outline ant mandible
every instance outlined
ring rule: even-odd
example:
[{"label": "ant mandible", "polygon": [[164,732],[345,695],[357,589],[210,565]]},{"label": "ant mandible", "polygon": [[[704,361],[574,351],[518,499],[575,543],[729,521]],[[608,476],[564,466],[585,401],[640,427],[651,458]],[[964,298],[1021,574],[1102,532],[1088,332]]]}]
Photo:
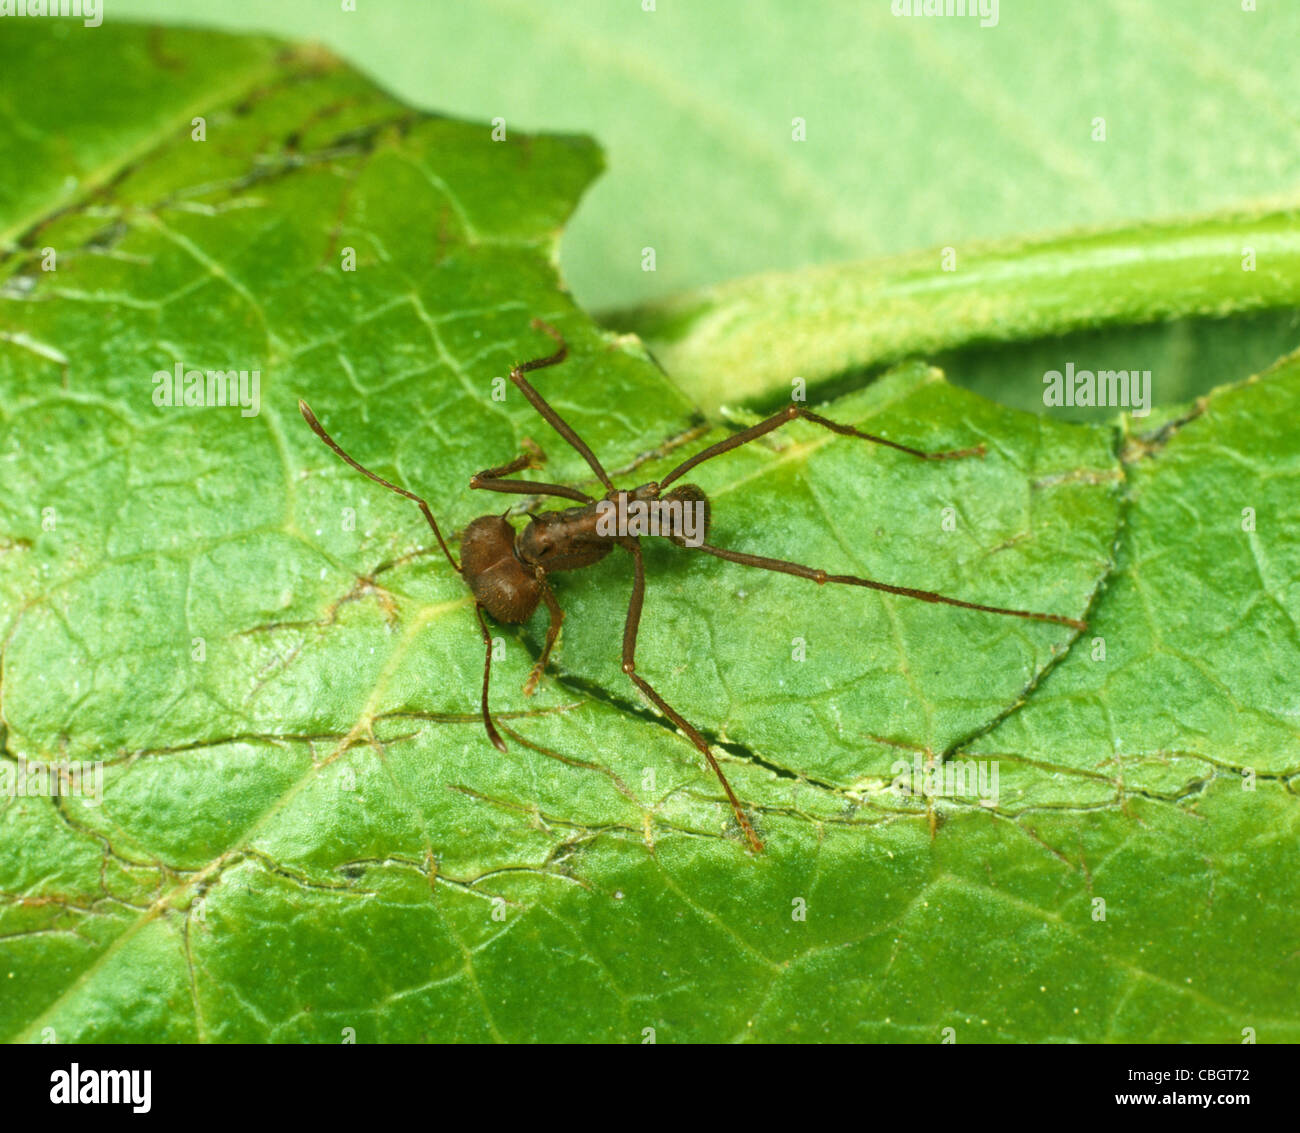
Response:
[{"label": "ant mandible", "polygon": [[[645,591],[645,571],[639,535],[608,533],[599,520],[603,503],[678,501],[703,505],[705,539],[709,521],[708,499],[702,490],[689,482],[665,494],[667,487],[697,465],[749,443],[799,418],[844,436],[853,436],[925,460],[956,459],[984,455],[985,447],[927,453],[834,421],[793,405],[692,455],[660,479],[628,492],[617,488],[591,449],[525,378],[526,373],[562,363],[568,354],[565,340],[555,328],[537,318],[531,324],[557,343],[556,353],[516,365],[509,378],[533,407],[586,462],[607,490],[602,501],[566,485],[507,478],[522,470],[538,467],[546,458],[536,448],[503,465],[481,471],[470,479],[470,489],[535,496],[550,496],[573,501],[579,506],[533,515],[524,529],[516,531],[505,515],[485,515],[470,522],[461,539],[462,562],[457,564],[426,500],[364,468],[332,439],[303,400],[298,407],[314,433],[348,465],[385,487],[417,503],[451,566],[464,577],[472,593],[486,649],[480,709],[489,740],[503,753],[507,750],[487,706],[493,642],[483,612],[505,625],[526,622],[544,601],[550,616],[544,646],[523,688],[531,696],[545,669],[564,617],[547,578],[549,574],[580,569],[602,560],[617,544],[631,554],[635,576],[623,633],[622,668],[635,685],[693,742],[716,774],[751,849],[762,853],[763,845],[702,734],[661,697],[636,668],[635,653]],[[792,562],[729,550],[669,534],[672,543],[745,566],[790,574],[816,582],[846,584],[977,611],[1061,624],[1083,631],[1085,623],[1065,616],[996,607],[956,599],[933,592],[814,569]]]}]

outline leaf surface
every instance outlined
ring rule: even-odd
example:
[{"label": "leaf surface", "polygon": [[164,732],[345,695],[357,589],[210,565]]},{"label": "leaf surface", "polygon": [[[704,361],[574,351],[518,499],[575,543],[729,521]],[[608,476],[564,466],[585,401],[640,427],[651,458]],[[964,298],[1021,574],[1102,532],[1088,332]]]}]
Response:
[{"label": "leaf surface", "polygon": [[[555,668],[532,699],[520,692],[546,626],[501,627],[492,702],[511,749],[496,753],[476,717],[483,649],[468,592],[436,551],[416,508],[337,462],[296,415],[301,395],[354,457],[427,497],[449,531],[510,502],[466,491],[467,477],[539,440],[551,479],[583,483],[587,471],[513,391],[495,401],[493,378],[550,345],[527,324],[540,315],[564,329],[573,357],[536,381],[625,484],[648,479],[726,431],[708,424],[633,342],[598,331],[561,289],[552,260],[557,232],[601,162],[591,141],[537,134],[494,143],[488,126],[417,115],[320,52],[189,32],[103,27],[93,53],[160,82],[156,123],[137,136],[138,103],[101,101],[74,125],[58,178],[40,158],[0,221],[10,238],[0,273],[0,717],[7,775],[24,761],[103,760],[103,799],[0,796],[0,1034],[11,1041],[335,1041],[492,1040],[851,1040],[1062,1040],[1296,1038],[1295,659],[1298,363],[1291,361],[1143,434],[1028,417],[955,389],[916,363],[834,401],[826,414],[913,446],[989,448],[985,459],[928,463],[798,424],[692,473],[714,499],[716,543],[978,600],[1088,618],[1088,634],[754,571],[655,545],[638,666],[720,748],[731,780],[764,833],[767,854],[747,854],[716,782],[691,746],[637,699],[617,663],[630,574],[624,555],[558,581],[567,620]],[[153,372],[174,367],[260,370],[260,411],[155,405]],[[930,760],[998,760],[998,802],[903,795],[898,770]],[[13,114],[34,67],[87,68],[74,43],[49,53],[26,27],[6,32],[3,98]]]}]

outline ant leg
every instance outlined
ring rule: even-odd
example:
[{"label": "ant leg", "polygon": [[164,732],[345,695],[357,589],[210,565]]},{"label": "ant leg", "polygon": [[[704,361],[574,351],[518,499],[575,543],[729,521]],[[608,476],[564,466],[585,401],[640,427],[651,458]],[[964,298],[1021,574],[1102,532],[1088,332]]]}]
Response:
[{"label": "ant leg", "polygon": [[560,607],[543,573],[538,572],[541,585],[541,595],[547,606],[550,616],[550,621],[544,647],[541,654],[532,669],[523,687],[523,691],[526,696],[533,695],[547,665],[554,645],[558,637],[565,614]]},{"label": "ant leg", "polygon": [[424,499],[409,490],[399,487],[365,468],[343,450],[323,428],[308,405],[301,398],[298,403],[301,414],[318,437],[347,464],[376,482],[400,495],[417,503],[432,529],[443,552],[450,564],[458,573],[462,573],[462,569],[452,555],[445,540],[427,503]]},{"label": "ant leg", "polygon": [[471,478],[469,486],[472,490],[481,490],[530,495],[549,495],[574,500],[580,503],[592,503],[592,497],[577,489],[561,485],[532,481],[509,480],[501,478],[525,469],[540,467],[547,459],[540,448],[528,438],[524,438],[525,448],[530,449],[505,465],[480,471]]},{"label": "ant leg", "polygon": [[559,349],[552,355],[516,365],[510,375],[510,379],[521,391],[532,406],[586,461],[603,485],[610,491],[616,490],[608,475],[590,448],[523,376],[527,372],[559,364],[567,357],[567,346],[563,337],[557,330],[541,320],[534,318],[531,325],[549,335],[558,345]]},{"label": "ant leg", "polygon": [[491,718],[488,705],[489,683],[493,645],[492,638],[484,617],[482,606],[476,603],[475,609],[482,632],[485,646],[485,658],[481,697],[481,712],[484,725],[489,739],[498,750],[505,754],[507,749]]},{"label": "ant leg", "polygon": [[662,489],[700,463],[735,449],[779,428],[799,417],[841,435],[852,436],[889,447],[921,459],[936,460],[983,456],[986,450],[982,444],[972,448],[931,452],[915,449],[881,437],[863,432],[854,427],[838,423],[806,409],[796,406],[790,406],[759,423],[700,451],[669,472],[659,483]]},{"label": "ant leg", "polygon": [[681,729],[704,756],[715,773],[725,792],[737,821],[754,852],[763,853],[763,844],[754,830],[704,737],[678,713],[635,670],[635,653],[645,589],[645,571],[640,545],[634,537],[623,544],[632,553],[634,564],[634,583],[624,633],[622,653],[622,669],[636,685],[677,727]]},{"label": "ant leg", "polygon": [[547,460],[546,454],[536,442],[526,436],[522,440],[523,452],[508,463],[475,473],[475,478],[497,478],[511,475],[522,470],[539,468],[546,464]]},{"label": "ant leg", "polygon": [[1061,615],[1039,613],[972,603],[924,590],[887,584],[866,578],[844,575],[831,575],[823,571],[787,561],[729,550],[702,543],[690,548],[739,564],[793,575],[813,581],[820,585],[828,582],[858,586],[897,595],[984,612],[1064,625],[1080,631],[1086,630],[1086,623]]},{"label": "ant leg", "polygon": [[485,478],[483,472],[472,477],[469,485],[471,489],[526,495],[553,496],[573,500],[580,503],[592,503],[592,497],[574,488],[542,482]]}]

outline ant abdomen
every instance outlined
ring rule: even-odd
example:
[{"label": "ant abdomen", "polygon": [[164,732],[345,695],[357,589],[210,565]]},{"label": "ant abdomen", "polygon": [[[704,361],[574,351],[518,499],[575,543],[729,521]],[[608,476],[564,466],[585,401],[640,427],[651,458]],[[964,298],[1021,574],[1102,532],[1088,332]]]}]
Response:
[{"label": "ant abdomen", "polygon": [[[670,502],[679,501],[686,507],[690,508],[702,503],[702,532],[699,536],[700,540],[707,541],[711,520],[711,505],[705,492],[698,485],[687,483],[672,489],[660,497],[660,502]],[[688,545],[682,534],[669,535],[670,540],[680,546]]]},{"label": "ant abdomen", "polygon": [[483,516],[472,521],[466,529],[461,543],[462,565],[464,576],[475,598],[496,621],[508,624],[522,623],[530,617],[539,604],[541,591],[540,582],[517,557],[514,550],[515,529],[502,516]]}]

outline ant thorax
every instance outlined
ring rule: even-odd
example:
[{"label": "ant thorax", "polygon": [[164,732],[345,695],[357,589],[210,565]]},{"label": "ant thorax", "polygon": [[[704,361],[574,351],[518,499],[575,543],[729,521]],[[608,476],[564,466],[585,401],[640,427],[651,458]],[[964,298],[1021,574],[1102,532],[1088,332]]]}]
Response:
[{"label": "ant thorax", "polygon": [[607,538],[653,536],[669,537],[687,547],[699,547],[704,542],[708,524],[708,502],[702,498],[687,500],[674,495],[663,499],[647,498],[643,488],[633,492],[619,491],[613,499],[606,498],[595,502],[597,534]]}]

